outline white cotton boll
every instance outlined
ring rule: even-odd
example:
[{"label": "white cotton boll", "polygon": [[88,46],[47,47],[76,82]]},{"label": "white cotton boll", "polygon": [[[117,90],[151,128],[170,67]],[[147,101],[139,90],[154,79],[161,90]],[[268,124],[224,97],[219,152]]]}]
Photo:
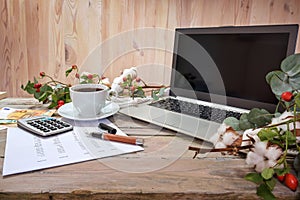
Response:
[{"label": "white cotton boll", "polygon": [[292,117],[293,115],[293,113],[291,112],[286,111],[284,112],[279,116],[279,120],[282,121],[286,121],[288,117]]},{"label": "white cotton boll", "polygon": [[121,78],[126,77],[126,79],[129,74],[133,80],[134,79],[137,77],[137,72],[136,67],[132,67],[129,69],[125,69],[122,74],[121,77],[123,77]]},{"label": "white cotton boll", "polygon": [[123,90],[123,88],[119,85],[121,84],[113,83],[111,86],[111,92],[114,92],[118,94],[122,92]]},{"label": "white cotton boll", "polygon": [[254,148],[254,152],[262,156],[264,156],[266,154],[267,148],[267,142],[257,142],[254,144],[255,150]]},{"label": "white cotton boll", "polygon": [[235,133],[229,132],[225,132],[227,133],[224,133],[222,142],[226,145],[230,146],[231,145],[232,145],[235,140],[238,139],[239,136],[234,134]]},{"label": "white cotton boll", "polygon": [[117,84],[121,84],[123,81],[124,80],[120,77],[116,77],[113,81],[113,83]]},{"label": "white cotton boll", "polygon": [[265,154],[266,155],[264,156],[270,160],[274,160],[276,161],[282,154],[282,149],[280,147],[276,146],[272,146],[268,147],[268,148]]},{"label": "white cotton boll", "polygon": [[103,78],[105,79],[101,79],[101,83],[108,86],[109,84],[110,86],[110,83],[109,78]]},{"label": "white cotton boll", "polygon": [[264,167],[268,168],[273,167],[278,163],[274,160],[266,160],[265,163],[266,161],[266,166]]},{"label": "white cotton boll", "polygon": [[221,135],[226,132],[226,130],[230,127],[228,126],[224,123],[222,123],[219,127],[217,131],[219,135]]},{"label": "white cotton boll", "polygon": [[226,148],[227,146],[222,142],[217,142],[215,145],[215,147],[216,149],[221,148]]},{"label": "white cotton boll", "polygon": [[255,142],[260,142],[260,140],[258,136],[257,137],[258,132],[262,129],[248,129],[244,131],[242,139],[243,141],[241,145],[242,146],[250,145],[252,144],[251,139],[250,141],[246,141],[244,140],[249,140],[250,138],[249,137],[253,138]]},{"label": "white cotton boll", "polygon": [[257,172],[261,172],[266,168],[268,168],[268,161],[264,161],[257,163],[255,169]]},{"label": "white cotton boll", "polygon": [[258,164],[258,163],[263,161],[263,157],[260,155],[250,151],[247,155],[247,156],[246,160],[245,160],[247,164],[253,167],[254,165]]}]

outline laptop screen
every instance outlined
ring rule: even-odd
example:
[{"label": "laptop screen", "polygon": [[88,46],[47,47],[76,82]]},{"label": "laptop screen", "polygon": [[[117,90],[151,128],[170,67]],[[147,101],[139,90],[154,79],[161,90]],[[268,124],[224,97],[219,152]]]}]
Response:
[{"label": "laptop screen", "polygon": [[265,79],[266,74],[271,71],[280,69],[281,61],[286,57],[294,53],[295,49],[298,29],[298,25],[272,25],[268,26],[253,26],[231,27],[203,28],[180,28],[176,29],[171,82],[171,95],[176,96],[180,96],[248,109],[255,107],[260,108],[264,108],[270,111],[274,111],[278,101],[272,92]]}]

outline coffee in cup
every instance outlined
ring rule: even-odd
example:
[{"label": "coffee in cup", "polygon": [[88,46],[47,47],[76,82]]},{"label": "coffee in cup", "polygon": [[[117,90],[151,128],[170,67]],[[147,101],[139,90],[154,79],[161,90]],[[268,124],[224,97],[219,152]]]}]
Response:
[{"label": "coffee in cup", "polygon": [[80,116],[85,117],[94,117],[101,113],[101,108],[105,107],[109,89],[106,85],[98,84],[77,84],[79,85],[75,85],[70,88],[70,94],[73,105],[76,110],[79,114]]}]

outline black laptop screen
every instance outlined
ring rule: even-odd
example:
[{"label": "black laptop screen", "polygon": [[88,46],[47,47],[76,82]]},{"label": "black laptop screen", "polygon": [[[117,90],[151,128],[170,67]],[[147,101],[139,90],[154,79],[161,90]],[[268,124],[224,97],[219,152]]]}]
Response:
[{"label": "black laptop screen", "polygon": [[[171,86],[172,95],[181,96],[186,96],[190,98],[196,98],[200,100],[209,101],[249,109],[256,107],[264,108],[268,110],[273,110],[278,101],[275,97],[265,79],[266,74],[271,71],[279,69],[281,61],[287,56],[294,53],[298,29],[297,25],[278,25],[274,26],[230,27],[176,29],[173,63],[173,68]],[[224,99],[218,102],[219,97],[212,99],[212,96],[221,97]]]}]

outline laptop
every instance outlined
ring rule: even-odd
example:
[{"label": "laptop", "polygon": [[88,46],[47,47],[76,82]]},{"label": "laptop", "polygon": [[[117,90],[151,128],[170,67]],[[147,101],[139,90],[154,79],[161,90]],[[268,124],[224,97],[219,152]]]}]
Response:
[{"label": "laptop", "polygon": [[242,113],[248,112],[252,108],[262,108],[274,113],[278,101],[273,94],[265,79],[266,74],[271,71],[280,69],[280,65],[282,60],[295,52],[298,29],[298,24],[281,25],[242,26],[226,27],[192,28],[179,28],[175,29],[174,45],[169,96],[152,103],[122,108],[120,112],[129,116],[206,141],[213,143],[217,141],[217,133],[220,125],[226,117],[233,116],[239,118]]}]

